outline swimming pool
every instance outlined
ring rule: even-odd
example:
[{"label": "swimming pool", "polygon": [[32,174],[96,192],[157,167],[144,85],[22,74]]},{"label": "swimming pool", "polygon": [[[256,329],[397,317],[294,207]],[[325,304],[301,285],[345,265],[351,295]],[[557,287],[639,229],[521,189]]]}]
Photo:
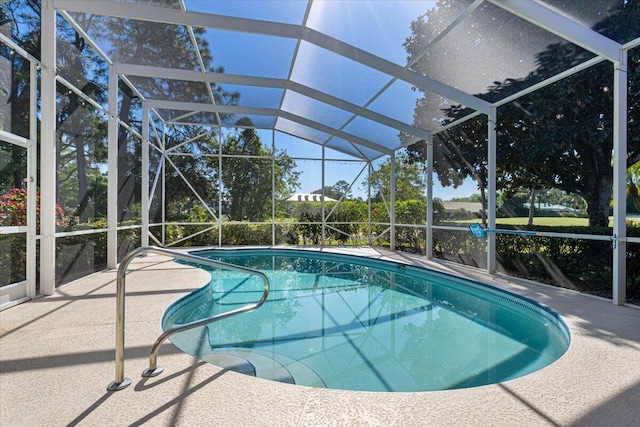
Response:
[{"label": "swimming pool", "polygon": [[[564,354],[570,342],[568,329],[560,317],[548,309],[528,299],[476,282],[418,267],[362,257],[289,249],[218,249],[193,252],[197,255],[263,271],[270,278],[271,290],[267,302],[257,310],[174,335],[170,340],[181,350],[219,366],[258,377],[308,386],[350,390],[385,391],[422,391],[464,388],[506,381],[534,372],[552,363]],[[166,309],[162,322],[163,329],[230,310],[259,300],[263,290],[262,280],[233,271],[214,270],[210,284],[180,299]]]}]

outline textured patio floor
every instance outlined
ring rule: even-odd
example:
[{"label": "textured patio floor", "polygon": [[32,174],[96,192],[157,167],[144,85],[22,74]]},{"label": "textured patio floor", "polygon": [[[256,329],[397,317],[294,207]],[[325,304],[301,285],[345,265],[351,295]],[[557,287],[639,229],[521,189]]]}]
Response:
[{"label": "textured patio floor", "polygon": [[206,272],[171,262],[168,258],[155,255],[137,259],[131,266],[127,282],[125,375],[132,379],[132,385],[123,391],[109,392],[105,388],[114,378],[115,270],[100,273],[60,288],[55,295],[38,299],[0,312],[0,426],[58,426],[67,425],[112,426],[136,425],[229,426],[436,426],[440,425],[471,426],[640,426],[640,309],[614,306],[609,302],[564,290],[527,282],[515,282],[503,276],[493,277],[478,271],[446,263],[428,262],[389,252],[350,248],[342,251],[415,262],[473,277],[537,300],[559,313],[571,329],[572,342],[569,350],[560,360],[539,372],[505,383],[452,391],[412,393],[367,393],[310,388],[258,379],[222,369],[197,360],[166,343],[160,351],[159,362],[166,370],[161,376],[148,379],[139,376],[147,364],[148,353],[160,330],[159,321],[164,309],[178,297],[208,281]]}]

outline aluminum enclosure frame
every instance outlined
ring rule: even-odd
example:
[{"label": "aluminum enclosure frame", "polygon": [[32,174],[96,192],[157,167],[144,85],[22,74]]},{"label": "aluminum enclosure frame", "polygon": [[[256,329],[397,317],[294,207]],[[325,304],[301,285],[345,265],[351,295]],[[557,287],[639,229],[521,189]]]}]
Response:
[{"label": "aluminum enclosure frame", "polygon": [[[60,14],[67,22],[71,18],[69,12],[90,13],[184,25],[188,27],[203,27],[284,37],[307,42],[389,75],[390,79],[399,79],[472,108],[477,112],[468,117],[484,114],[488,116],[489,200],[488,211],[489,227],[495,227],[496,188],[495,163],[495,132],[496,110],[502,103],[491,104],[476,97],[395,64],[322,33],[303,26],[232,17],[167,8],[146,4],[128,3],[126,8],[118,1],[100,0],[81,2],[70,0],[42,0],[42,6],[41,121],[41,208],[40,265],[41,289],[44,294],[52,294],[55,288],[55,165],[50,164],[55,155],[57,58],[56,53],[56,15]],[[613,259],[614,282],[613,304],[623,304],[626,299],[626,241],[635,241],[627,238],[625,225],[626,197],[624,190],[627,144],[626,138],[627,114],[627,51],[638,45],[640,39],[622,45],[562,16],[538,3],[507,0],[486,0],[598,55],[586,67],[606,60],[614,64],[614,196],[614,229],[612,239],[615,243]],[[155,67],[111,63],[109,76],[108,245],[107,263],[110,269],[117,266],[117,138],[120,121],[117,108],[117,81],[121,78],[126,80],[128,75],[169,78],[187,78],[210,84],[223,76]],[[404,146],[386,147],[348,133],[282,110],[216,105],[210,93],[211,104],[180,103],[142,98],[145,111],[167,108],[189,111],[230,112],[275,115],[349,141],[353,144],[377,151],[383,156],[395,157],[395,152]],[[432,137],[445,128],[431,132],[403,124],[392,118],[376,113],[367,112],[366,108],[317,91],[290,80],[224,75],[231,83],[270,87],[279,87],[298,92],[322,102],[402,131],[432,144]],[[148,232],[149,176],[143,177],[143,204],[146,208],[142,218],[142,228]],[[495,240],[489,239],[487,270],[495,272]],[[511,101],[557,81],[551,78],[536,86],[510,97]],[[391,210],[391,231],[395,228],[394,200],[396,179],[392,179]],[[428,237],[433,230],[432,212],[426,212]],[[580,66],[564,72],[560,78],[565,78],[584,69]],[[149,142],[148,126],[144,127],[143,140]],[[428,160],[429,170],[433,170],[433,155]],[[483,1],[476,1],[471,7],[477,8]],[[143,159],[149,159],[147,146]],[[75,28],[79,27],[75,22],[69,22]],[[392,231],[391,240],[392,249],[394,236]]]}]

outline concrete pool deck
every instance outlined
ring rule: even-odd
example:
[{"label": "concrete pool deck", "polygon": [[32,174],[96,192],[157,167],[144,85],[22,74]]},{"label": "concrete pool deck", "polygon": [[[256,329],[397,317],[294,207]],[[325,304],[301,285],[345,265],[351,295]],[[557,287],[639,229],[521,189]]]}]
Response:
[{"label": "concrete pool deck", "polygon": [[125,376],[131,378],[132,385],[119,392],[107,392],[106,387],[115,377],[114,353],[116,270],[94,274],[58,289],[55,295],[37,299],[0,312],[0,426],[57,426],[61,425],[116,426],[130,425],[189,426],[351,426],[467,426],[640,426],[640,310],[566,290],[501,276],[491,276],[474,269],[371,248],[332,248],[322,250],[354,253],[415,263],[473,278],[528,297],[548,306],[562,316],[572,332],[572,345],[561,359],[540,371],[508,382],[461,390],[412,393],[357,392],[312,388],[268,381],[225,370],[195,359],[166,342],[161,348],[158,363],[165,368],[164,374],[153,378],[143,378],[139,375],[146,366],[151,345],[160,333],[159,321],[165,308],[180,296],[208,282],[207,272],[172,262],[169,258],[157,255],[139,258],[131,264],[127,278],[125,362]]}]

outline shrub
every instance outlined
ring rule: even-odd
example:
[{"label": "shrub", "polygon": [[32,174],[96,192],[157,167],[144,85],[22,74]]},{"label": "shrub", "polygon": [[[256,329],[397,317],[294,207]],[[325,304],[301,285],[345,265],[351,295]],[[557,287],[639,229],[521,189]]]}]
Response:
[{"label": "shrub", "polygon": [[305,202],[296,207],[294,211],[295,217],[298,222],[302,222],[304,224],[297,224],[296,228],[298,233],[302,238],[304,244],[319,244],[321,238],[322,228],[322,217],[321,202]]},{"label": "shrub", "polygon": [[[327,238],[333,239],[341,244],[345,244],[350,240],[357,244],[359,234],[364,231],[361,223],[367,220],[367,203],[356,201],[343,201],[336,207],[331,216],[327,219],[327,224],[336,229],[336,230],[329,228],[326,230]],[[331,211],[336,203],[328,203],[326,207],[327,213]]]},{"label": "shrub", "polygon": [[[0,196],[0,225],[5,226],[25,226],[27,223],[27,189],[15,188]],[[57,204],[55,205],[56,225],[63,228],[67,223],[64,210]],[[40,193],[36,192],[36,227],[40,229]]]},{"label": "shrub", "polygon": [[[612,242],[544,236],[532,236],[513,234],[497,234],[496,239],[498,270],[508,274],[610,298],[612,297]],[[436,257],[481,267],[486,266],[485,240],[475,238],[468,232],[444,230],[434,230],[434,248]],[[640,245],[628,243],[627,248],[627,299],[632,300],[640,300]],[[528,226],[517,228],[533,231],[579,234],[610,235],[612,229],[605,227],[586,227],[572,226],[568,227]],[[627,226],[627,234],[631,237],[640,237],[640,226]],[[513,226],[500,225],[505,229],[517,229]]]}]

